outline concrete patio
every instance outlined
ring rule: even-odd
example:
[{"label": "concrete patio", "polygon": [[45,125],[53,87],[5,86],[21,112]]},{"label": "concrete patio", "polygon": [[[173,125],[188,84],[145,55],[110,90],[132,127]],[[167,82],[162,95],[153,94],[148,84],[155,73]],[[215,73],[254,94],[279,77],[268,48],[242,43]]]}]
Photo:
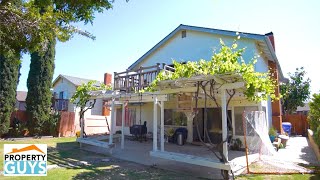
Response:
[{"label": "concrete patio", "polygon": [[[152,140],[140,142],[136,141],[131,141],[126,139],[125,144],[125,148],[121,149],[120,143],[116,143],[114,150],[113,148],[112,156],[124,160],[134,162],[145,165],[150,166],[155,166],[159,168],[186,174],[192,175],[194,177],[200,177],[212,179],[221,179],[220,170],[202,166],[195,165],[168,160],[154,157],[150,156],[150,151],[152,151]],[[312,150],[308,145],[308,140],[304,137],[292,137],[288,140],[286,149],[280,149],[277,154],[277,157],[288,162],[292,162],[296,164],[300,163],[307,164],[319,164]],[[187,154],[208,158],[215,160],[218,159],[208,149],[202,146],[187,144],[180,146],[170,143],[165,143],[165,151]],[[236,169],[243,169],[236,172],[236,175],[240,173],[244,170],[246,166],[245,153],[242,151],[229,151],[229,161],[231,161],[231,164],[237,164]],[[109,154],[109,151],[102,148],[91,146],[85,146],[83,149],[95,152],[105,154]],[[258,156],[251,155],[249,158],[249,162]]]},{"label": "concrete patio", "polygon": [[[112,152],[111,156],[124,160],[134,162],[145,165],[150,166],[154,166],[172,171],[176,171],[181,173],[185,173],[191,175],[195,177],[200,177],[214,179],[221,179],[220,170],[207,167],[178,162],[159,158],[154,157],[150,156],[150,151],[152,151],[152,140],[145,141],[141,142],[128,140],[126,138],[125,144],[125,148],[121,150],[121,146],[119,142],[117,142],[115,147]],[[201,157],[208,158],[218,161],[211,151],[204,147],[190,144],[186,144],[182,146],[177,145],[172,143],[165,143],[165,151],[175,152],[177,153],[188,154]],[[229,162],[237,161],[237,165],[236,169],[241,169],[245,167],[245,153],[242,151],[229,151]],[[85,145],[84,148],[86,150],[93,151],[99,153],[105,154],[109,154],[109,151],[99,147],[89,146]],[[240,173],[243,171],[239,171]]]}]

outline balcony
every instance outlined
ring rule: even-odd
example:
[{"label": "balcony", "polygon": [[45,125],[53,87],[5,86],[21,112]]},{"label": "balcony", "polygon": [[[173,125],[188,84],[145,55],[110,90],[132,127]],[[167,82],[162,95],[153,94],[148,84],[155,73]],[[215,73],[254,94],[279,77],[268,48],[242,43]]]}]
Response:
[{"label": "balcony", "polygon": [[162,70],[169,73],[175,71],[173,70],[175,69],[168,65],[164,64],[157,63],[156,65],[147,67],[141,67],[136,71],[132,71],[128,70],[123,72],[117,73],[116,71],[114,74],[114,90],[119,90],[123,92],[130,93],[135,93],[140,91],[138,90],[142,90],[147,87],[148,87],[161,71]]},{"label": "balcony", "polygon": [[68,111],[68,107],[69,101],[68,99],[55,99],[52,105],[54,110],[61,111]]}]

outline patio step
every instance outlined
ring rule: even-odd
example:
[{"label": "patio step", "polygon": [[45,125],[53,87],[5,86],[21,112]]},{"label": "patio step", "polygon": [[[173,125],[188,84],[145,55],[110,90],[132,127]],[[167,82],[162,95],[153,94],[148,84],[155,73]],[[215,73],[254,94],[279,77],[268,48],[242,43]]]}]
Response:
[{"label": "patio step", "polygon": [[107,142],[100,141],[95,139],[87,138],[77,138],[76,142],[77,140],[77,142],[86,144],[96,146],[105,148],[109,149],[114,148],[115,144],[114,143],[110,144]]},{"label": "patio step", "polygon": [[213,159],[196,156],[191,155],[187,154],[178,153],[163,151],[150,151],[150,156],[156,157],[164,159],[170,160],[187,163],[196,165],[208,167],[213,168],[228,170],[231,170],[231,168],[230,164],[221,162],[217,160],[213,160]]}]

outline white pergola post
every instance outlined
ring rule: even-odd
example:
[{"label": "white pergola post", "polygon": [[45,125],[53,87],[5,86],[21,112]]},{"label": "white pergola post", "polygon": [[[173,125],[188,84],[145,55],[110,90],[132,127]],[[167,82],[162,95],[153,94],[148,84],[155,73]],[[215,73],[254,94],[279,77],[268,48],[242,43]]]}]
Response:
[{"label": "white pergola post", "polygon": [[114,103],[115,105],[115,100],[116,99],[112,98],[111,109],[111,119],[109,127],[110,125],[110,130],[109,134],[110,132],[109,144],[112,144],[113,142],[114,125],[115,123],[115,108]]},{"label": "white pergola post", "polygon": [[163,153],[164,149],[164,101],[161,101],[160,108],[161,106],[161,114],[160,112],[161,118],[161,129],[160,133],[161,139],[160,137],[161,146],[161,150]]},{"label": "white pergola post", "polygon": [[154,98],[154,108],[153,112],[154,110],[153,115],[153,151],[157,151],[157,111],[158,101],[156,95]]},{"label": "white pergola post", "polygon": [[222,140],[227,142],[224,142],[223,145],[223,153],[227,161],[228,159],[228,150],[227,143],[228,145],[227,138],[228,134],[226,133],[228,132],[227,125],[227,109],[226,104],[227,106],[226,97],[226,91],[227,90],[223,89],[221,91],[221,100],[222,116]]},{"label": "white pergola post", "polygon": [[123,103],[122,106],[122,119],[121,134],[121,149],[124,149],[124,130],[125,116],[125,109],[126,103]]}]

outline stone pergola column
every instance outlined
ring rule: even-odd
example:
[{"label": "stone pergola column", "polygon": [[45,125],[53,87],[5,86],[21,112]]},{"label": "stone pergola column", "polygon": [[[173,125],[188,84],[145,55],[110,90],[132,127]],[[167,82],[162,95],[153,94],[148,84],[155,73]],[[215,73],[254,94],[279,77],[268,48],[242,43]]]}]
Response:
[{"label": "stone pergola column", "polygon": [[109,144],[112,144],[113,142],[114,125],[115,123],[115,100],[116,99],[112,98],[111,109],[111,114],[110,129]]},{"label": "stone pergola column", "polygon": [[121,134],[121,149],[124,149],[124,130],[125,116],[125,111],[126,103],[123,103],[122,106],[122,119]]},{"label": "stone pergola column", "polygon": [[192,112],[184,112],[187,118],[187,131],[188,129],[187,141],[188,143],[192,143],[193,141],[193,120],[195,116],[196,115]]},{"label": "stone pergola column", "polygon": [[228,161],[228,144],[227,140],[228,136],[227,121],[227,108],[226,93],[226,89],[222,89],[221,92],[221,101],[222,117],[222,141],[226,141],[223,144],[223,153],[227,161]]}]

